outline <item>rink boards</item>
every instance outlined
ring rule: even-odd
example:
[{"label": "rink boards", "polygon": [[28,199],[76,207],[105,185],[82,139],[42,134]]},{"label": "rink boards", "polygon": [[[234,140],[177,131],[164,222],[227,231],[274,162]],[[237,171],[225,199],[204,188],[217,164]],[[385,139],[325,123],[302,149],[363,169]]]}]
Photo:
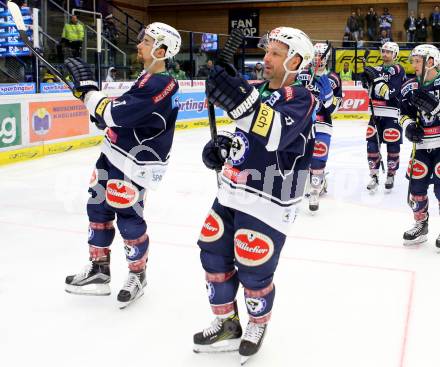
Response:
[{"label": "rink boards", "polygon": [[[73,97],[70,93],[66,93],[61,83],[53,83],[53,87],[41,94],[5,95],[0,96],[0,165],[38,158],[44,156],[98,145],[102,140],[103,132],[95,127],[90,121],[88,112],[82,102]],[[179,81],[180,89],[173,102],[180,109],[175,130],[186,130],[209,126],[207,108],[207,103],[204,92],[204,81]],[[334,118],[340,120],[363,120],[368,118],[368,98],[365,90],[352,83],[344,87],[344,96],[342,106]],[[132,82],[115,82],[113,83],[104,83],[102,89],[109,97],[115,98],[131,88]],[[231,124],[231,121],[222,110],[216,108],[217,125]]]}]

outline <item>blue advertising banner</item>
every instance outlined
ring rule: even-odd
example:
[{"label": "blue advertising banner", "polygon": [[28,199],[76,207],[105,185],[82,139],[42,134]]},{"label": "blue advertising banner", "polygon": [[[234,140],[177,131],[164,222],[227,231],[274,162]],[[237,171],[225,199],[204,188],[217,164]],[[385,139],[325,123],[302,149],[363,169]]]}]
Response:
[{"label": "blue advertising banner", "polygon": [[[178,92],[174,98],[173,102],[175,106],[179,107],[178,120],[182,120],[204,118],[208,118],[208,104],[204,91],[199,92]],[[223,116],[224,112],[219,108],[215,108],[216,116]]]},{"label": "blue advertising banner", "polygon": [[6,84],[0,84],[0,95],[7,95],[28,94],[32,94],[36,93],[36,87],[35,83],[26,83],[8,84],[4,83]]},{"label": "blue advertising banner", "polygon": [[[31,54],[29,48],[24,45],[24,43],[19,36],[12,17],[7,8],[0,7],[0,57],[15,56],[30,56]],[[29,27],[33,24],[30,8],[24,6],[21,10],[24,22]],[[26,32],[32,42],[32,30],[28,29]]]},{"label": "blue advertising banner", "polygon": [[70,90],[66,84],[64,83],[58,82],[55,82],[51,83],[41,83],[40,86],[40,93],[63,93],[70,92]]}]

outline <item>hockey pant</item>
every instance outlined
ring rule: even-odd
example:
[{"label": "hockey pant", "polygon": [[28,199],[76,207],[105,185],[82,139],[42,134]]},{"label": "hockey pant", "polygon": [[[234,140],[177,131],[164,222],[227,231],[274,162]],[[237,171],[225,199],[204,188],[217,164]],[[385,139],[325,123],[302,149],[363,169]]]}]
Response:
[{"label": "hockey pant", "polygon": [[144,269],[147,260],[149,240],[146,231],[147,227],[143,217],[145,189],[125,177],[123,173],[111,164],[103,153],[98,160],[90,182],[89,192],[91,196],[87,205],[87,211],[89,219],[89,237],[88,241],[91,260],[98,260],[110,253],[110,247],[115,235],[115,230],[113,223],[116,216],[117,226],[125,244],[124,248],[130,271],[140,271]]},{"label": "hockey pant", "polygon": [[239,211],[223,206],[216,199],[204,223],[198,243],[201,250],[200,255],[202,265],[206,273],[207,288],[209,301],[215,315],[225,315],[233,313],[235,301],[239,283],[243,284],[245,300],[250,320],[257,323],[265,323],[270,319],[275,293],[273,277],[286,236],[258,219]]},{"label": "hockey pant", "polygon": [[[440,208],[440,148],[434,149],[417,149],[415,155],[415,159],[412,170],[413,170],[411,180],[409,181],[412,204],[412,208],[415,220],[422,220],[426,218],[428,210],[428,188],[431,183],[434,185],[434,192],[436,197],[439,202],[439,210]],[[411,160],[410,160],[406,176],[409,180],[411,171]]]},{"label": "hockey pant", "polygon": [[398,120],[390,117],[375,117],[375,121],[371,118],[368,125],[366,134],[368,162],[371,174],[377,174],[380,167],[380,149],[377,136],[379,136],[380,144],[384,143],[387,147],[387,161],[388,175],[395,175],[399,167],[400,157],[399,159],[400,151],[400,146],[402,143],[402,129],[398,122]]}]

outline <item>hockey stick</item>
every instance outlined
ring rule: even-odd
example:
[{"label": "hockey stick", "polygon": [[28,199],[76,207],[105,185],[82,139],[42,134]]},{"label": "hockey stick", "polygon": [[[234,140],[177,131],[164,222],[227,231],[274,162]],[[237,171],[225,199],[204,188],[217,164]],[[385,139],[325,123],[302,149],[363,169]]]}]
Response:
[{"label": "hockey stick", "polygon": [[[236,51],[240,46],[244,40],[244,36],[243,32],[238,29],[233,29],[222,50],[219,56],[218,61],[219,65],[224,65],[231,62]],[[210,130],[211,138],[214,144],[215,149],[219,147],[216,123],[216,119],[214,106],[210,101],[208,104],[208,114]],[[219,177],[220,169],[216,169],[217,177],[217,183],[220,187],[220,179]]]},{"label": "hockey stick", "polygon": [[[410,169],[408,188],[407,197],[407,201],[408,205],[412,208],[412,201],[410,197],[411,186],[413,179],[413,172],[416,150],[416,143],[414,142],[412,146],[411,162]],[[422,89],[425,81],[425,73],[427,57],[426,54],[423,58],[422,65],[422,72],[419,83],[418,88]],[[421,114],[419,108],[417,111],[416,125],[420,125]]]},{"label": "hockey stick", "polygon": [[[371,118],[373,122],[374,126],[376,130],[376,138],[378,146],[379,151],[380,165],[383,173],[385,173],[384,164],[382,159],[380,138],[379,137],[378,127],[376,121],[376,117],[374,113],[374,108],[372,100],[372,93],[373,85],[369,85],[368,91],[369,101],[369,105],[371,112]],[[363,67],[365,68],[366,63],[370,50],[367,48],[365,51],[363,59]]]},{"label": "hockey stick", "polygon": [[11,1],[8,1],[7,4],[8,9],[15,23],[17,29],[22,39],[25,44],[30,50],[58,79],[66,84],[71,91],[74,92],[73,88],[61,73],[40,54],[40,52],[35,49],[27,34],[26,33],[26,26],[23,19],[19,6],[15,3]]}]

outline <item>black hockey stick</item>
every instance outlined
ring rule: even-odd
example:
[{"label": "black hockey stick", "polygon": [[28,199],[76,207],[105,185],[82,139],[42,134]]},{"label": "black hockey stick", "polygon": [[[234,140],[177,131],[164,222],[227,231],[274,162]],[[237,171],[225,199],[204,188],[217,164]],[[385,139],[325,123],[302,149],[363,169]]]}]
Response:
[{"label": "black hockey stick", "polygon": [[39,51],[34,48],[32,43],[26,33],[26,26],[23,19],[19,6],[15,3],[11,1],[8,1],[7,5],[15,24],[20,36],[25,44],[30,50],[58,79],[66,84],[72,92],[74,91],[70,84],[60,72],[41,55]]},{"label": "black hockey stick", "polygon": [[[232,60],[235,53],[242,43],[245,37],[242,31],[238,29],[233,29],[226,43],[219,56],[218,61],[219,65],[225,65],[229,64]],[[219,148],[216,123],[216,119],[214,105],[209,102],[208,105],[208,114],[211,137],[214,144],[215,148]],[[218,186],[220,186],[219,175],[220,169],[216,169],[218,182]],[[228,68],[225,69],[229,72]]]},{"label": "black hockey stick", "polygon": [[[416,150],[416,143],[413,143],[412,149],[410,170],[408,188],[407,197],[407,201],[408,205],[412,208],[412,201],[410,196],[411,186],[413,179],[413,172]],[[423,58],[422,65],[422,73],[420,77],[419,82],[418,88],[422,90],[425,80],[426,65],[427,59],[427,58],[426,54]],[[419,108],[417,111],[416,125],[420,125],[421,114]]]},{"label": "black hockey stick", "polygon": [[[368,92],[369,100],[369,104],[371,112],[371,119],[376,130],[376,138],[378,146],[379,152],[380,165],[383,173],[385,173],[384,164],[382,158],[381,149],[381,145],[379,135],[378,127],[376,121],[376,117],[374,113],[374,108],[372,100],[372,93],[373,85],[369,85]],[[363,62],[363,67],[365,68],[368,56],[369,56],[370,50],[367,48],[364,53]]]}]

